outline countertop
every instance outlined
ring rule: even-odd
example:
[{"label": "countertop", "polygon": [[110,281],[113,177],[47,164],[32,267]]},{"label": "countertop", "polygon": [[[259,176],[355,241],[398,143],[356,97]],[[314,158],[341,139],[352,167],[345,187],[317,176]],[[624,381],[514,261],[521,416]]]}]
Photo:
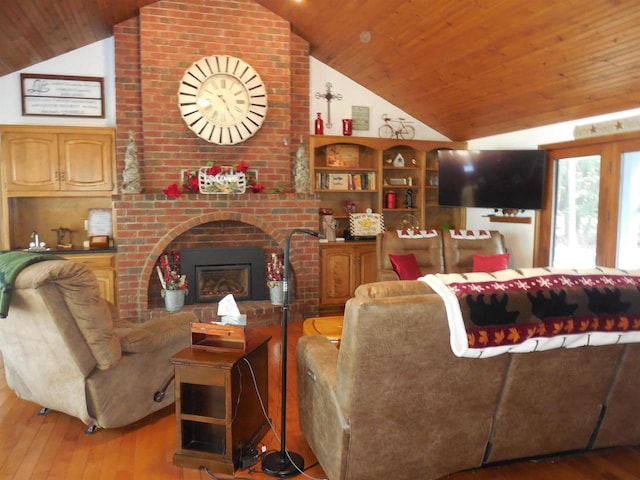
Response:
[{"label": "countertop", "polygon": [[[79,247],[75,248],[67,249],[60,249],[52,248],[48,250],[44,251],[33,251],[33,253],[40,253],[62,255],[85,254],[113,253],[117,253],[117,248],[98,249],[86,249]],[[28,251],[21,248],[17,248],[19,249],[14,249],[14,251]]]}]

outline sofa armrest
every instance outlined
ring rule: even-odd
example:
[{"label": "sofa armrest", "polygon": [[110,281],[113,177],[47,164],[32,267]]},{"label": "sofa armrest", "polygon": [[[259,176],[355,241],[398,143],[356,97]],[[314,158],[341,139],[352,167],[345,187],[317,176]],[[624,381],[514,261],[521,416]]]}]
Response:
[{"label": "sofa armrest", "polygon": [[318,458],[328,459],[321,464],[328,478],[342,478],[346,467],[346,458],[350,433],[350,427],[342,412],[336,393],[336,381],[338,350],[326,337],[319,335],[308,335],[300,338],[296,351],[299,419],[302,432],[309,445]]},{"label": "sofa armrest", "polygon": [[198,317],[190,312],[178,312],[158,318],[152,319],[142,323],[137,323],[121,320],[117,321],[114,330],[119,339],[123,352],[134,353],[148,352],[160,349],[167,345],[174,343],[183,348],[189,347],[191,331],[190,324],[198,321]]},{"label": "sofa armrest", "polygon": [[432,289],[425,282],[414,280],[396,280],[396,281],[374,282],[376,283],[363,284],[357,287],[353,296],[360,298],[377,298],[427,294],[434,293]]},{"label": "sofa armrest", "polygon": [[377,280],[378,282],[399,280],[400,279],[397,273],[393,270],[390,270],[387,269],[383,270],[378,270],[377,275]]}]

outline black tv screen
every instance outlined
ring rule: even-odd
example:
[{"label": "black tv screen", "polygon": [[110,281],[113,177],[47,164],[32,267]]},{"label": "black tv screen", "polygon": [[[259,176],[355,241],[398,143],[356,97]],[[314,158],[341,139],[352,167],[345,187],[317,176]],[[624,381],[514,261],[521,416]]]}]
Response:
[{"label": "black tv screen", "polygon": [[439,188],[438,193],[439,205],[503,209],[542,209],[546,162],[546,153],[540,150],[437,150],[439,169],[438,180]]}]

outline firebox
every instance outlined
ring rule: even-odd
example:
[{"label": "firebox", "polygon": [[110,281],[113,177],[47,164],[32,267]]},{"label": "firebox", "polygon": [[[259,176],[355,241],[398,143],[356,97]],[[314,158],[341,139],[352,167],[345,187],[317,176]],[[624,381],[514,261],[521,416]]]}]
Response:
[{"label": "firebox", "polygon": [[232,294],[236,300],[246,300],[251,299],[250,278],[251,266],[246,264],[240,265],[218,266],[196,266],[196,302],[218,301],[228,294]]},{"label": "firebox", "polygon": [[235,300],[266,300],[265,253],[262,247],[205,247],[182,249],[180,267],[188,282],[189,290],[185,300],[185,304],[217,302],[228,294],[233,294]]}]

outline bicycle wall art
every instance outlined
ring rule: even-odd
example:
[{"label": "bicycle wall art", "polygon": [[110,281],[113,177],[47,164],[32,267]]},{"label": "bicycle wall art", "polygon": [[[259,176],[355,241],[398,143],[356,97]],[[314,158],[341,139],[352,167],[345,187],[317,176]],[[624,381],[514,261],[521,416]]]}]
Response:
[{"label": "bicycle wall art", "polygon": [[411,125],[412,121],[408,121],[404,118],[394,119],[383,113],[382,118],[384,124],[379,127],[378,132],[379,137],[392,139],[393,138],[409,140],[413,139],[415,136],[415,128]]}]

